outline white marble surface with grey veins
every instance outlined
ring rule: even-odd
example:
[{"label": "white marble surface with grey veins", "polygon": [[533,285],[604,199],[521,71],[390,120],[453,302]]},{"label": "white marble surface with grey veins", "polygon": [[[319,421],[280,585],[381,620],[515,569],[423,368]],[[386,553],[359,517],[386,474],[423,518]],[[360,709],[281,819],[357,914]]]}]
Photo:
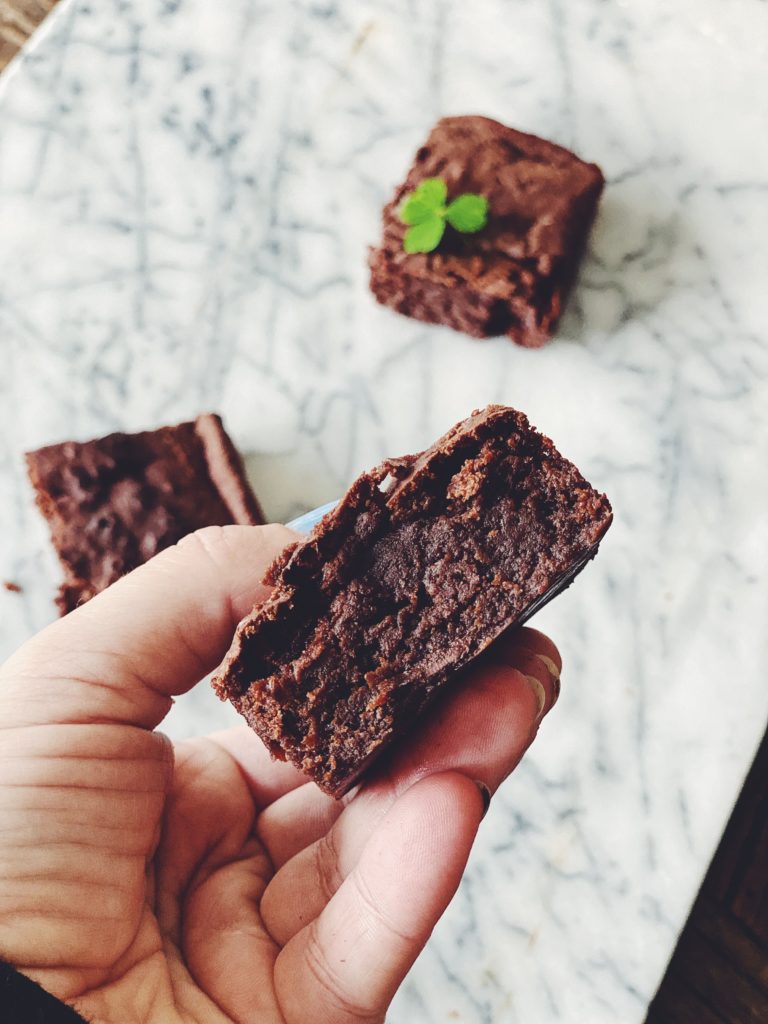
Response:
[{"label": "white marble surface with grey veins", "polygon": [[[558,639],[566,665],[561,703],[485,820],[466,880],[391,1010],[396,1024],[641,1024],[767,719],[768,432],[768,156],[763,123],[768,7],[762,0],[477,0],[227,0],[66,0],[53,20],[0,84],[0,577],[22,585],[22,595],[0,590],[0,649],[4,654],[51,618],[58,572],[24,478],[21,451],[51,441],[173,422],[210,408],[223,412],[270,517],[280,521],[338,495],[358,471],[386,455],[417,449],[476,406],[501,401],[524,409],[613,501],[617,518],[598,559],[536,622]],[[461,112],[481,112],[567,144],[603,167],[609,182],[577,290],[556,340],[545,351],[525,352],[503,339],[481,342],[401,318],[375,305],[366,289],[366,246],[376,240],[379,210],[435,118]],[[203,687],[178,701],[167,726],[176,737],[232,718]]]}]

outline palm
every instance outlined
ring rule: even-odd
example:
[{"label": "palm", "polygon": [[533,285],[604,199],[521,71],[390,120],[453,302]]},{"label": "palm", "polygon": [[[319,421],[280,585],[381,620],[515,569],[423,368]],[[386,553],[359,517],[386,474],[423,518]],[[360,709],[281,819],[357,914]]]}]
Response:
[{"label": "palm", "polygon": [[[543,683],[548,708],[553,702],[552,677],[543,666],[558,655],[547,639],[525,629],[504,649],[502,660],[475,670],[472,687],[456,688],[418,735],[398,749],[354,798],[341,804],[324,795],[289,766],[273,762],[246,726],[172,748],[164,736],[152,730],[170,707],[170,696],[186,690],[220,658],[236,619],[259,592],[254,580],[279,544],[270,532],[231,527],[167,553],[37,637],[4,666],[0,688],[0,810],[0,955],[98,1024],[305,1024],[372,1024],[382,1021],[390,1000],[458,884],[483,809],[475,779],[492,791],[513,768],[535,733]],[[122,647],[103,649],[104,635],[113,643],[118,622]],[[174,558],[181,560],[187,587],[180,591]],[[227,592],[218,604],[209,597],[216,585]],[[159,618],[145,598],[153,589]]]},{"label": "palm", "polygon": [[[14,921],[17,933],[26,922],[34,955],[18,964],[47,990],[72,1003],[87,1019],[130,1022],[124,1007],[136,1006],[136,1022],[186,1020],[212,1022],[253,1019],[269,1024],[282,1020],[275,992],[274,965],[281,948],[270,936],[258,912],[262,896],[274,872],[265,844],[255,835],[258,809],[242,769],[220,743],[206,738],[177,746],[172,776],[168,776],[167,748],[161,737],[118,726],[88,725],[64,727],[70,765],[77,765],[76,778],[62,779],[58,748],[41,748],[23,766],[25,776],[35,776],[35,787],[25,793],[25,808],[41,807],[19,863],[25,864],[36,849],[35,888],[47,891],[42,948],[37,927],[39,899],[30,907],[26,872],[4,891],[5,919]],[[61,821],[79,815],[86,804],[90,819],[87,872],[78,841],[65,844],[65,860],[57,853]],[[0,789],[4,807],[16,780],[10,775]],[[283,832],[279,841],[285,846],[300,837]],[[109,755],[94,757],[94,751],[109,747]],[[45,797],[53,790],[57,795],[55,807]]]}]

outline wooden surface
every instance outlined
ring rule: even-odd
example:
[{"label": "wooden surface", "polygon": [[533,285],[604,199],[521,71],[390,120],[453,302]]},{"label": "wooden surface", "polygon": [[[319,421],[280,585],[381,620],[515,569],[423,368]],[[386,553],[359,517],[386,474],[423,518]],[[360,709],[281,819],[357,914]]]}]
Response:
[{"label": "wooden surface", "polygon": [[23,43],[55,5],[58,0],[0,0],[0,70],[4,68]]},{"label": "wooden surface", "polygon": [[646,1024],[768,1024],[768,736],[767,732],[678,944],[667,972],[649,1012]]},{"label": "wooden surface", "polygon": [[[646,1024],[768,1024],[768,737],[766,733],[756,760],[648,1016]],[[0,0],[0,69],[2,69],[58,0]]]}]

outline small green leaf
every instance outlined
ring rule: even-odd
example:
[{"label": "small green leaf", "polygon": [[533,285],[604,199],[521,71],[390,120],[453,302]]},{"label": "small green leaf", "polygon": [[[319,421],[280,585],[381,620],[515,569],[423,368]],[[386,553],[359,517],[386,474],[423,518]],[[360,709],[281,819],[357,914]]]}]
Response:
[{"label": "small green leaf", "polygon": [[427,178],[418,184],[416,188],[403,199],[398,212],[401,221],[410,227],[404,237],[404,248],[407,253],[430,252],[437,247],[443,237],[446,221],[456,230],[463,233],[475,233],[487,224],[488,202],[483,196],[469,193],[459,196],[446,206],[448,191],[446,183],[442,178]]},{"label": "small green leaf", "polygon": [[488,202],[484,196],[470,193],[466,193],[458,197],[448,205],[445,215],[447,220],[455,230],[464,233],[474,233],[482,229],[487,224]]},{"label": "small green leaf", "polygon": [[432,218],[435,214],[435,209],[418,196],[415,192],[408,195],[400,206],[399,215],[402,222],[408,225],[416,225]]},{"label": "small green leaf", "polygon": [[445,221],[439,214],[433,213],[430,219],[409,227],[404,237],[404,251],[409,254],[430,252],[436,248],[440,241],[445,230]]},{"label": "small green leaf", "polygon": [[445,204],[447,197],[447,186],[444,180],[440,178],[429,178],[422,181],[416,188],[413,195],[435,210]]}]

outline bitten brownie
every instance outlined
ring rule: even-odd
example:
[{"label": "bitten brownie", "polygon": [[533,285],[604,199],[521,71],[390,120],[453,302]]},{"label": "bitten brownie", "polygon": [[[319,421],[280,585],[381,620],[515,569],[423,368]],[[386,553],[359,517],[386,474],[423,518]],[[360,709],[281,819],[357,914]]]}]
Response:
[{"label": "bitten brownie", "polygon": [[[522,346],[537,347],[545,343],[555,330],[569,289],[573,282],[605,180],[597,165],[584,162],[567,149],[480,116],[447,117],[438,122],[419,151],[407,177],[383,212],[383,240],[370,254],[370,286],[377,300],[397,311],[423,321],[450,326],[475,337],[505,334]],[[402,247],[406,228],[399,218],[400,203],[423,179],[438,177],[447,183],[449,201],[466,192],[482,194],[490,203],[487,226],[475,234],[459,234],[448,227],[436,250],[427,254],[407,254]]]},{"label": "bitten brownie", "polygon": [[255,524],[263,522],[262,512],[244,473],[242,460],[224,429],[219,415],[205,414],[190,422],[135,434],[117,433],[84,443],[66,442],[26,453],[27,466],[39,508],[49,524],[53,545],[66,573],[56,601],[63,615],[187,534],[206,525]]},{"label": "bitten brownie", "polygon": [[612,517],[610,505],[519,411],[492,405],[461,422],[424,453],[391,460],[358,478],[336,508],[324,517],[308,538],[286,548],[266,575],[273,594],[240,623],[232,647],[213,685],[221,698],[230,700],[277,758],[290,760],[326,791],[338,797],[349,789],[392,739],[405,732],[450,677],[477,656],[505,630],[524,621],[570,583],[595,553]]}]

